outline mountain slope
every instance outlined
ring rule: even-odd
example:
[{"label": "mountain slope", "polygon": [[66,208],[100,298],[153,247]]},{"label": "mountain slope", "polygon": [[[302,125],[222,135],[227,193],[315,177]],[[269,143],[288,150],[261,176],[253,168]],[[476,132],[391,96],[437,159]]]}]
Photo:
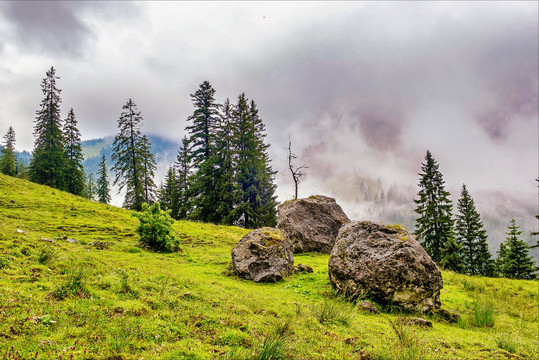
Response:
[{"label": "mountain slope", "polygon": [[[256,284],[226,275],[231,249],[248,230],[238,228],[188,222],[176,222],[173,227],[181,241],[182,251],[174,254],[151,253],[137,247],[138,238],[134,230],[137,223],[129,211],[91,202],[47,187],[0,175],[0,344],[0,358],[25,359],[207,359],[215,358],[262,359],[265,351],[277,358],[312,359],[430,359],[531,358],[538,349],[537,333],[539,296],[536,282],[463,276],[443,271],[445,285],[441,295],[443,306],[462,313],[460,324],[448,324],[432,316],[433,329],[391,326],[399,314],[391,313],[372,314],[366,313],[336,297],[329,283],[327,273],[327,255],[313,254],[296,255],[296,262],[313,266],[314,274],[295,275],[279,284]],[[488,327],[478,326],[476,316],[493,310],[493,325]],[[65,241],[63,236],[76,239],[77,243]]]}]

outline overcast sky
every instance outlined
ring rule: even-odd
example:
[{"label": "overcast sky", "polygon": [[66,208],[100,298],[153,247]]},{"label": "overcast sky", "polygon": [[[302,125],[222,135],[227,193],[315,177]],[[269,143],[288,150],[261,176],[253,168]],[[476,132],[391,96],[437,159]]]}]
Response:
[{"label": "overcast sky", "polygon": [[39,85],[49,67],[56,67],[63,99],[62,116],[73,106],[84,139],[114,135],[122,105],[132,97],[144,115],[144,131],[179,141],[192,107],[189,95],[206,79],[214,86],[219,103],[229,96],[233,102],[242,91],[256,102],[265,121],[281,200],[286,200],[294,191],[286,167],[284,147],[290,133],[299,163],[310,165],[299,193],[304,197],[318,192],[336,196],[355,215],[352,199],[360,181],[381,181],[382,189],[394,184],[416,186],[421,164],[428,148],[439,163],[449,189],[457,196],[462,182],[467,184],[471,194],[503,193],[537,207],[538,143],[538,2],[478,2],[195,2],[0,2],[0,134],[5,134],[9,126],[15,127],[18,150],[33,148],[33,121],[43,95]]}]

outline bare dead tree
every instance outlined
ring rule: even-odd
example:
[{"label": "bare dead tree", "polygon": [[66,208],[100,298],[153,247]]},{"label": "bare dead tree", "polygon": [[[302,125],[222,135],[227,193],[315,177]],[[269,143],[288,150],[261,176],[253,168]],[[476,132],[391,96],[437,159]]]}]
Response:
[{"label": "bare dead tree", "polygon": [[294,200],[296,200],[298,196],[298,186],[300,182],[301,177],[305,175],[305,174],[306,173],[301,170],[306,169],[309,167],[307,165],[295,166],[292,161],[298,157],[292,152],[290,135],[289,137],[289,144],[287,148],[288,152],[288,162],[289,168],[293,178],[295,186],[295,191]]}]

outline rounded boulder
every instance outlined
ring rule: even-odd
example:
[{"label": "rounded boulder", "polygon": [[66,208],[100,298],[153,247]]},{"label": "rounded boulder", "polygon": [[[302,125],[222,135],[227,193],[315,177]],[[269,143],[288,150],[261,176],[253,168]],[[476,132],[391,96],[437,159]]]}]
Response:
[{"label": "rounded boulder", "polygon": [[339,232],[335,245],[331,253],[328,265],[328,270],[331,283],[337,291],[352,299],[368,297],[383,305],[394,305],[410,311],[427,312],[439,308],[440,304],[439,294],[443,284],[441,272],[436,265],[422,247],[406,229],[400,226],[388,226],[366,221],[354,221],[343,226]]},{"label": "rounded boulder", "polygon": [[329,254],[334,244],[340,228],[350,220],[333,198],[320,195],[316,195],[308,198],[289,201],[282,204],[279,208],[278,220],[277,227],[285,232],[290,238],[294,247],[294,253],[309,252],[316,252]]},{"label": "rounded boulder", "polygon": [[232,264],[234,273],[240,277],[257,282],[276,282],[282,280],[284,276],[288,276],[294,273],[294,261],[292,244],[284,232],[276,228],[270,228],[269,227],[254,230],[245,235],[232,250]]}]

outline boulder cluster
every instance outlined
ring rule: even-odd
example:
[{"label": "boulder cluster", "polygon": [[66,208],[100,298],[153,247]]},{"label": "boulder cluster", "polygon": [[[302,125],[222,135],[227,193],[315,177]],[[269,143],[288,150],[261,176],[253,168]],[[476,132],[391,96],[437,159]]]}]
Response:
[{"label": "boulder cluster", "polygon": [[275,282],[300,271],[313,272],[310,268],[301,264],[294,266],[294,253],[315,252],[330,254],[328,265],[329,279],[335,290],[352,300],[368,297],[380,304],[397,306],[406,310],[424,312],[432,311],[440,307],[439,295],[443,284],[440,270],[421,246],[407,230],[400,226],[382,225],[367,221],[351,221],[334,199],[320,195],[286,202],[279,207],[277,228],[263,228],[251,231],[241,239],[232,251],[232,269],[237,276],[257,282]]}]

